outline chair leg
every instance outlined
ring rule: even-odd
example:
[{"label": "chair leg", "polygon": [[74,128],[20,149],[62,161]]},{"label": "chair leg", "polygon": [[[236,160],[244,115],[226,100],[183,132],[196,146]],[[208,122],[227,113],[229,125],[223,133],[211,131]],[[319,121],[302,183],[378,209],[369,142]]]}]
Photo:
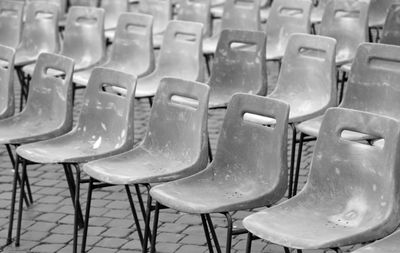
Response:
[{"label": "chair leg", "polygon": [[16,161],[14,167],[14,173],[12,191],[11,205],[10,209],[9,222],[8,233],[6,246],[12,243],[12,232],[14,219],[15,205],[16,199],[17,183],[19,176],[19,158],[17,154],[16,157]]},{"label": "chair leg", "polygon": [[213,252],[213,247],[210,237],[210,233],[209,233],[207,221],[205,217],[205,214],[201,214],[202,223],[206,239],[208,248],[209,249],[209,253],[213,253],[214,251]]},{"label": "chair leg", "polygon": [[160,208],[160,204],[157,202],[156,201],[154,215],[153,228],[152,232],[153,234],[151,238],[151,244],[150,253],[155,253],[156,247],[156,241],[158,225],[159,214]]},{"label": "chair leg", "polygon": [[231,252],[232,234],[233,227],[233,223],[231,215],[227,212],[228,213],[224,213],[224,214],[226,218],[228,223],[227,232],[226,252],[226,253],[230,253]]},{"label": "chair leg", "polygon": [[23,205],[23,197],[25,193],[24,193],[26,177],[26,160],[22,158],[21,157],[22,163],[22,174],[21,185],[19,203],[18,217],[17,226],[17,232],[15,245],[18,247],[20,244],[21,225],[22,223]]},{"label": "chair leg", "polygon": [[299,178],[299,174],[301,163],[302,150],[304,137],[305,137],[304,133],[300,133],[299,145],[299,149],[298,151],[297,158],[296,169],[294,179],[293,194],[291,195],[295,196],[297,193],[298,182]]},{"label": "chair leg", "polygon": [[148,101],[149,101],[150,108],[152,108],[153,104],[153,100],[152,97],[148,97]]},{"label": "chair leg", "polygon": [[246,253],[251,253],[251,249],[252,245],[253,237],[252,233],[248,232],[247,240],[246,245]]},{"label": "chair leg", "polygon": [[136,210],[131,193],[129,186],[130,185],[125,185],[125,189],[127,194],[130,206],[134,220],[138,234],[140,242],[143,248],[143,236],[140,224]]},{"label": "chair leg", "polygon": [[210,138],[208,135],[208,150],[209,160],[211,163],[213,159],[213,155],[211,145]]},{"label": "chair leg", "polygon": [[221,253],[221,248],[215,230],[212,220],[210,216],[210,214],[205,214],[205,216],[207,220],[210,231],[212,236],[217,253]]},{"label": "chair leg", "polygon": [[92,198],[93,186],[93,182],[94,182],[93,178],[90,178],[88,189],[86,206],[85,215],[85,221],[83,234],[82,239],[81,252],[84,253],[85,251],[87,238],[89,222],[90,214],[91,202]]},{"label": "chair leg", "polygon": [[293,186],[294,168],[295,158],[296,148],[296,144],[297,132],[295,127],[294,124],[291,124],[292,130],[292,137],[291,154],[291,158],[289,176],[289,189],[288,196],[290,199],[293,195],[292,196],[293,190]]},{"label": "chair leg", "polygon": [[284,247],[284,249],[285,253],[291,253],[290,249],[286,247]]},{"label": "chair leg", "polygon": [[333,250],[337,253],[343,253],[343,251],[338,247],[334,248],[331,249]]},{"label": "chair leg", "polygon": [[76,170],[76,179],[75,186],[74,213],[74,223],[73,242],[73,253],[76,253],[77,251],[77,247],[79,220],[80,204],[79,200],[80,192],[81,170],[79,165],[78,164],[74,164],[74,166]]},{"label": "chair leg", "polygon": [[151,217],[152,199],[150,193],[150,186],[148,185],[146,185],[148,197],[147,198],[147,207],[146,212],[145,227],[145,231],[143,241],[143,245],[142,252],[145,253],[147,252],[148,241],[150,236],[149,237],[150,231],[150,221]]},{"label": "chair leg", "polygon": [[145,209],[143,201],[141,192],[138,184],[135,184],[135,189],[136,193],[139,203],[141,211],[143,218],[143,220],[146,220],[146,209]]},{"label": "chair leg", "polygon": [[[67,182],[71,197],[73,206],[75,207],[75,189],[76,187],[72,171],[71,166],[68,164],[63,164],[64,170],[66,177]],[[79,228],[83,228],[84,226],[84,221],[80,204],[79,203],[78,210],[78,224]]]}]

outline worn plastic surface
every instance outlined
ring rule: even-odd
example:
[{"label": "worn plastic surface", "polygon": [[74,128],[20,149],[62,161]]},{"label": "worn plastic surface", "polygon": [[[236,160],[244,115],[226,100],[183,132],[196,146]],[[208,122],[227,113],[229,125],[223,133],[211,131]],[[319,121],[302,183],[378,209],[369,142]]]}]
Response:
[{"label": "worn plastic surface", "polygon": [[204,69],[202,63],[202,54],[201,50],[202,46],[202,24],[193,22],[179,21],[170,21],[164,36],[162,47],[159,55],[159,59],[154,72],[149,75],[139,79],[136,92],[136,97],[150,97],[154,96],[162,78],[167,77],[174,77],[192,81],[203,81],[204,77]]},{"label": "worn plastic surface", "polygon": [[392,234],[380,240],[370,244],[355,251],[352,252],[354,253],[398,253],[400,248],[400,231],[397,231]]},{"label": "worn plastic surface", "polygon": [[173,180],[191,175],[205,168],[208,162],[207,143],[207,119],[209,87],[204,84],[172,78],[166,78],[161,81],[160,87],[155,98],[150,117],[148,130],[144,139],[137,147],[125,153],[89,163],[84,166],[84,171],[92,177],[105,182],[113,184],[155,183]]},{"label": "worn plastic surface", "polygon": [[371,6],[369,14],[369,26],[372,27],[382,27],[384,23],[387,16],[388,10],[393,3],[396,3],[397,0],[370,0],[370,4]]},{"label": "worn plastic surface", "polygon": [[[46,53],[42,53],[39,57],[32,79],[30,86],[30,91],[27,103],[22,112],[6,119],[0,120],[0,143],[7,144],[19,144],[42,140],[54,137],[65,133],[72,128],[72,86],[71,81],[73,66],[73,61],[65,57]],[[47,74],[50,69],[54,69],[65,73],[65,78],[57,78]]]},{"label": "worn plastic surface", "polygon": [[24,2],[10,1],[2,0],[4,1],[0,1],[0,44],[3,45],[14,48],[16,48],[20,42],[23,23],[23,18]]},{"label": "worn plastic surface", "polygon": [[15,107],[14,100],[14,68],[15,50],[12,48],[0,45],[0,62],[1,60],[0,69],[0,120],[11,116],[14,114]]},{"label": "worn plastic surface", "polygon": [[[263,97],[246,94],[235,94],[229,104],[218,142],[215,158],[211,164],[204,170],[190,177],[153,187],[150,193],[152,197],[161,204],[180,211],[191,213],[204,213],[225,212],[244,209],[248,209],[272,204],[282,198],[287,188],[287,120],[289,108],[285,103]],[[272,126],[264,125],[262,120],[266,117],[276,119],[276,125]],[[259,122],[247,119],[247,114],[258,115]]]},{"label": "worn plastic surface", "polygon": [[[332,248],[374,240],[386,235],[395,230],[400,221],[399,208],[399,162],[398,155],[400,151],[399,141],[400,125],[397,120],[355,110],[332,108],[327,111],[315,148],[308,180],[302,192],[281,204],[246,217],[243,222],[245,228],[255,235],[270,242],[292,248],[305,249]],[[383,148],[344,139],[341,134],[345,129],[375,136],[386,140]]]},{"label": "worn plastic surface", "polygon": [[[41,142],[34,143],[22,146],[17,149],[19,155],[31,161],[39,163],[81,163],[123,152],[132,148],[134,140],[134,118],[134,95],[136,78],[132,75],[105,68],[97,68],[93,72],[89,81],[84,99],[83,106],[76,127],[71,131],[66,134],[56,138]],[[126,90],[126,95],[119,95],[112,91],[113,85]]]},{"label": "worn plastic surface", "polygon": [[312,8],[310,19],[311,23],[320,23],[322,20],[323,15],[325,11],[325,9],[329,0],[318,0],[318,4]]},{"label": "worn plastic surface", "polygon": [[71,7],[74,6],[78,6],[93,7],[97,7],[99,0],[68,0]]},{"label": "worn plastic surface", "polygon": [[269,19],[266,27],[267,39],[266,60],[278,60],[282,58],[285,52],[290,35],[294,33],[310,33],[310,19],[312,4],[311,0],[274,0],[272,4]]},{"label": "worn plastic surface", "polygon": [[399,33],[400,22],[399,18],[400,12],[400,3],[396,3],[398,4],[394,4],[389,8],[387,16],[384,24],[382,33],[380,41],[380,43],[396,45],[400,46],[400,31]]},{"label": "worn plastic surface", "polygon": [[262,95],[266,95],[267,91],[267,82],[265,58],[265,48],[266,38],[265,33],[256,31],[230,30],[223,30],[221,34],[215,55],[210,78],[208,82],[211,88],[210,100],[209,107],[213,108],[226,107],[233,94],[238,92]]},{"label": "worn plastic surface", "polygon": [[44,52],[51,53],[58,53],[60,49],[60,38],[58,25],[59,15],[59,6],[53,3],[36,1],[34,2],[28,2],[26,9],[26,18],[23,29],[21,42],[16,50],[15,62],[15,66],[21,66],[32,63],[36,61],[40,53]]},{"label": "worn plastic surface", "polygon": [[212,54],[215,52],[221,31],[225,29],[243,30],[256,31],[260,31],[260,0],[226,0],[224,4],[224,11],[221,20],[221,26],[219,31],[213,34],[210,38],[206,38],[203,43],[203,54]]},{"label": "worn plastic surface", "polygon": [[[378,114],[400,119],[400,87],[398,81],[400,77],[398,70],[400,67],[400,53],[396,46],[390,45],[371,43],[362,43],[358,49],[352,66],[346,90],[344,94],[343,100],[339,107],[349,108]],[[323,116],[302,123],[297,125],[297,129],[304,133],[313,136],[318,136]],[[355,139],[365,139],[365,136],[351,134],[346,138]]]},{"label": "worn plastic surface", "polygon": [[211,36],[211,23],[210,0],[199,0],[195,1],[191,0],[181,0],[179,3],[179,7],[177,11],[177,19],[180,20],[187,21],[198,22],[203,24],[203,34],[205,38]]},{"label": "worn plastic surface", "polygon": [[28,8],[29,10],[28,4],[29,6],[29,2],[43,2],[47,3],[56,4],[59,8],[59,18],[61,21],[64,17],[65,12],[66,14],[67,8],[67,0],[29,0],[25,6],[27,10]]},{"label": "worn plastic surface", "polygon": [[331,37],[337,39],[336,62],[337,65],[342,65],[353,60],[358,46],[360,43],[368,41],[368,15],[369,5],[368,1],[363,0],[359,1],[351,0],[352,1],[344,0],[335,0],[328,3],[326,7],[326,11],[323,17],[320,27],[320,35]]},{"label": "worn plastic surface", "polygon": [[[111,51],[110,56],[106,63],[99,66],[133,74],[139,77],[145,76],[153,71],[155,67],[155,63],[152,39],[152,27],[153,17],[149,15],[134,13],[125,13],[120,16],[118,25],[116,30],[116,34]],[[74,82],[81,85],[86,85],[94,68],[92,68],[77,72],[76,71],[73,77]]]},{"label": "worn plastic surface", "polygon": [[128,1],[126,0],[101,0],[100,3],[100,7],[104,9],[105,11],[105,17],[104,26],[105,30],[115,29],[116,28],[119,17],[123,12],[128,12]]},{"label": "worn plastic surface", "polygon": [[336,40],[330,38],[316,35],[298,34],[293,34],[289,39],[288,46],[282,61],[282,65],[275,90],[268,97],[285,101],[290,104],[290,108],[289,123],[295,123],[310,119],[323,114],[327,108],[331,107],[336,105],[336,70],[334,61]]}]

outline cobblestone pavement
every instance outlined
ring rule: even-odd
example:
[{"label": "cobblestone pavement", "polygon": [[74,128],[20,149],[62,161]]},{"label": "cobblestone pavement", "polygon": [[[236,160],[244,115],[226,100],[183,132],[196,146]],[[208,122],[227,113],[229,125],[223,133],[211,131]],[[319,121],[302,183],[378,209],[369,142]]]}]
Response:
[{"label": "cobblestone pavement", "polygon": [[[21,244],[18,248],[12,245],[1,248],[3,252],[72,252],[72,237],[73,209],[63,170],[60,165],[32,165],[27,168],[34,198],[34,204],[25,210],[23,216]],[[124,188],[118,187],[109,187],[94,191],[92,203],[91,215],[87,250],[92,253],[125,252],[140,252],[140,246]],[[170,252],[185,253],[208,252],[200,217],[195,215],[190,215],[166,209],[161,211],[157,248],[157,252]],[[5,245],[6,241],[11,191],[11,184],[13,175],[10,162],[5,147],[0,148],[0,246]],[[135,110],[135,137],[138,142],[144,135],[149,113],[149,106],[147,101],[138,101]],[[224,110],[210,111],[209,128],[212,145],[215,149],[218,132],[224,115]],[[308,143],[305,148],[301,170],[300,186],[304,185],[308,172],[309,163],[314,143]],[[282,247],[259,240],[253,243],[253,252],[266,252],[273,253],[284,252]],[[222,245],[225,241],[226,221],[222,215],[211,215]],[[234,236],[232,252],[244,252],[246,241],[246,235]],[[253,211],[239,211],[234,214],[235,227],[241,227],[241,220]],[[87,185],[83,185],[81,197],[83,209],[85,207],[86,191]],[[276,75],[270,74],[270,91],[272,91]],[[77,97],[77,103],[75,111],[79,112],[81,93]],[[303,251],[307,252],[324,252],[322,251]],[[269,65],[269,69],[274,67]]]}]

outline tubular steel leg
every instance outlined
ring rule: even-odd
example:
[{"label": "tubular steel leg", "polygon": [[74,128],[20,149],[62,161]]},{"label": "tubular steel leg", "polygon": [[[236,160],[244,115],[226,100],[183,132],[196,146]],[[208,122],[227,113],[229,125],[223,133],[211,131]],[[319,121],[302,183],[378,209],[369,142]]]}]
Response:
[{"label": "tubular steel leg", "polygon": [[[27,172],[26,170],[26,175],[25,184],[27,189],[28,197],[31,204],[33,203],[33,199],[31,190],[30,186],[29,177]],[[27,205],[28,207],[30,206],[28,205]],[[26,198],[26,193],[25,196]]]},{"label": "tubular steel leg", "polygon": [[16,199],[17,183],[19,176],[19,158],[17,154],[16,157],[16,162],[14,168],[14,173],[12,191],[11,205],[10,209],[9,222],[8,233],[7,240],[6,244],[8,245],[12,243],[12,232],[14,219],[15,205]]},{"label": "tubular steel leg", "polygon": [[78,164],[74,164],[74,166],[76,170],[76,175],[75,190],[74,209],[74,223],[73,242],[73,253],[76,253],[77,251],[78,230],[79,222],[79,215],[80,211],[81,211],[79,207],[80,207],[79,199],[80,193],[80,180],[81,170]]},{"label": "tubular steel leg", "polygon": [[138,234],[140,242],[143,248],[143,236],[140,224],[136,210],[131,193],[129,186],[130,185],[125,185],[125,189],[128,196],[128,201],[129,199],[130,206],[134,220]]},{"label": "tubular steel leg", "polygon": [[135,187],[136,193],[139,203],[142,214],[144,220],[146,220],[146,209],[145,209],[143,201],[141,192],[138,184],[135,184]]},{"label": "tubular steel leg", "polygon": [[146,185],[148,197],[147,198],[147,206],[145,224],[145,231],[144,235],[142,252],[145,253],[147,252],[147,248],[150,232],[150,224],[152,203],[152,199],[150,193],[150,186],[148,185]]},{"label": "tubular steel leg", "polygon": [[209,135],[208,137],[208,152],[210,163],[213,159],[213,156],[211,144]]},{"label": "tubular steel leg", "polygon": [[153,233],[151,240],[151,246],[150,253],[155,253],[156,247],[156,241],[158,225],[159,213],[160,209],[160,205],[157,201],[155,205],[154,218],[153,225],[153,229],[152,233]]},{"label": "tubular steel leg", "polygon": [[[69,164],[63,164],[64,169],[71,197],[73,206],[75,207],[75,189],[76,187],[75,182],[73,177],[73,173],[71,168]],[[82,213],[80,204],[79,203],[78,210],[78,218],[79,222],[78,224],[79,228],[85,227],[84,226],[84,221]]]},{"label": "tubular steel leg", "polygon": [[210,214],[205,214],[206,220],[207,218],[208,225],[210,229],[211,234],[214,242],[215,247],[218,253],[221,253],[221,250],[217,235],[216,234],[212,220],[210,216]]},{"label": "tubular steel leg", "polygon": [[285,253],[291,253],[289,249],[290,248],[284,247],[284,249]]},{"label": "tubular steel leg", "polygon": [[224,214],[226,218],[228,223],[227,232],[226,252],[226,253],[230,253],[231,252],[232,234],[233,227],[233,223],[231,215],[227,212],[228,213],[222,213]]},{"label": "tubular steel leg", "polygon": [[214,253],[213,248],[212,241],[211,243],[210,235],[208,227],[207,221],[205,217],[205,214],[201,214],[202,223],[204,231],[206,238],[207,244],[209,251],[209,253]]},{"label": "tubular steel leg", "polygon": [[253,236],[249,231],[248,233],[246,245],[246,253],[251,253],[252,242],[253,240]]},{"label": "tubular steel leg", "polygon": [[22,175],[20,191],[19,206],[18,214],[17,231],[15,246],[16,244],[17,248],[20,244],[21,225],[22,221],[23,205],[23,200],[26,177],[26,160],[21,158],[22,160]]},{"label": "tubular steel leg", "polygon": [[149,100],[150,109],[153,105],[153,101],[152,97],[148,97],[148,102]]},{"label": "tubular steel leg", "polygon": [[300,133],[299,148],[298,152],[297,157],[296,169],[294,179],[293,194],[291,195],[295,196],[297,193],[298,182],[299,178],[299,174],[301,163],[302,150],[304,137],[305,136],[304,133]]},{"label": "tubular steel leg", "polygon": [[289,189],[288,196],[290,199],[293,195],[292,196],[293,190],[293,183],[294,171],[294,167],[296,148],[296,140],[297,132],[295,127],[293,123],[292,126],[292,136],[291,155],[290,169],[289,178]]},{"label": "tubular steel leg", "polygon": [[343,252],[340,248],[336,247],[337,248],[333,248],[331,249],[338,253],[343,253]]},{"label": "tubular steel leg", "polygon": [[93,178],[90,178],[88,189],[86,206],[85,215],[85,219],[84,230],[82,238],[81,252],[83,253],[85,252],[87,236],[88,232],[89,221],[90,215],[91,202],[93,189],[93,182],[94,182]]}]

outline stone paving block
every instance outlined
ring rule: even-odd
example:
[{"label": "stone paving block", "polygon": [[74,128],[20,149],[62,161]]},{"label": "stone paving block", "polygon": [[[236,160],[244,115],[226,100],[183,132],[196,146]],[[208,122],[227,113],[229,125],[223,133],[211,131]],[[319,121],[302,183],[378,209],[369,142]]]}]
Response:
[{"label": "stone paving block", "polygon": [[61,249],[65,247],[65,245],[63,244],[41,244],[37,246],[33,248],[32,248],[30,252],[35,253],[52,253],[56,252]]},{"label": "stone paving block", "polygon": [[44,232],[28,230],[20,236],[25,243],[25,240],[34,241],[38,241],[38,242],[45,238],[49,236],[49,232],[48,231]]},{"label": "stone paving block", "polygon": [[114,253],[119,251],[116,249],[108,248],[98,247],[94,247],[92,248],[87,252],[92,253]]},{"label": "stone paving block", "polygon": [[97,243],[96,244],[97,247],[111,248],[116,249],[120,248],[129,241],[127,239],[115,238],[104,237],[104,238]]},{"label": "stone paving block", "polygon": [[160,232],[162,233],[158,233],[157,238],[157,242],[175,243],[176,243],[181,240],[182,240],[183,237],[185,237],[185,235],[177,233]]},{"label": "stone paving block", "polygon": [[100,235],[106,237],[124,238],[129,236],[132,232],[133,231],[129,229],[117,228],[109,228]]},{"label": "stone paving block", "polygon": [[205,236],[192,235],[188,235],[183,238],[183,239],[179,241],[180,244],[191,245],[197,245],[202,246],[206,245],[206,240]]},{"label": "stone paving block", "polygon": [[58,222],[60,220],[64,217],[65,217],[65,214],[55,213],[45,213],[43,214],[38,216],[36,219],[40,221],[54,222]]},{"label": "stone paving block", "polygon": [[202,247],[194,245],[183,245],[175,252],[180,253],[189,253],[187,252],[194,253],[203,253],[207,251],[206,248],[207,247]]},{"label": "stone paving block", "polygon": [[66,244],[70,242],[73,238],[71,234],[52,234],[42,240],[42,242],[49,243],[62,244]]},{"label": "stone paving block", "polygon": [[[159,242],[161,243],[157,243],[156,248],[157,252],[160,253],[165,253],[176,252],[176,251],[180,246],[179,244],[175,244],[171,243]],[[190,253],[194,252],[196,251],[191,251],[191,249],[190,249]]]},{"label": "stone paving block", "polygon": [[36,231],[45,232],[49,231],[58,225],[54,223],[42,222],[39,221],[34,224],[33,225],[26,228],[27,230]]}]

